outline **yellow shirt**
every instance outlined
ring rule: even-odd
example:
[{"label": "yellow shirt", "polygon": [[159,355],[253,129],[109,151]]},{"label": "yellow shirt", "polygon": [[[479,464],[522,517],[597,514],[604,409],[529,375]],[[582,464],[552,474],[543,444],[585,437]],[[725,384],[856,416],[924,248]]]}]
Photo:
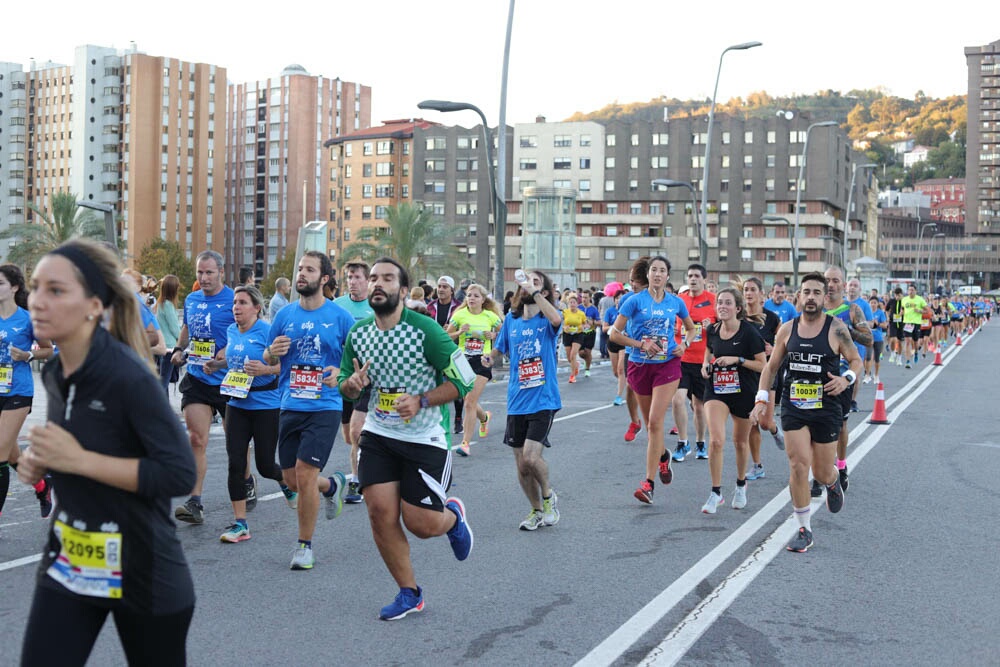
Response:
[{"label": "yellow shirt", "polygon": [[584,311],[579,309],[575,311],[568,309],[563,311],[564,325],[564,332],[571,334],[580,333],[586,320],[586,315]]}]

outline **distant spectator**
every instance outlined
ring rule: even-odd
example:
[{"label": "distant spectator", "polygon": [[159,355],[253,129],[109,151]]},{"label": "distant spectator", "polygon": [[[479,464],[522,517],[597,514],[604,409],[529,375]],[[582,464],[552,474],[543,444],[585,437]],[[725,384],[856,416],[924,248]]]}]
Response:
[{"label": "distant spectator", "polygon": [[254,268],[247,266],[239,268],[239,285],[255,286]]},{"label": "distant spectator", "polygon": [[275,282],[275,292],[270,301],[268,316],[271,322],[280,309],[289,304],[288,299],[290,295],[290,280],[284,277],[279,277]]},{"label": "distant spectator", "polygon": [[[159,282],[159,294],[156,306],[156,318],[163,336],[166,349],[172,349],[176,346],[180,331],[180,324],[177,312],[177,301],[179,286],[179,280],[176,275],[168,274]],[[161,382],[165,390],[169,393],[169,384],[178,382],[178,367],[171,364],[169,355],[163,355],[160,360],[159,367]]]}]

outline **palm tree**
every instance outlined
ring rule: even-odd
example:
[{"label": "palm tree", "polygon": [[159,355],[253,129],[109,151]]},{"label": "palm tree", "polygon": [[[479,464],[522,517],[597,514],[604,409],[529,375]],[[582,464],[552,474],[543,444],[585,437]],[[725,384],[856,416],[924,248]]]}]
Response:
[{"label": "palm tree", "polygon": [[388,206],[385,221],[388,225],[388,230],[374,227],[364,227],[358,235],[359,239],[345,248],[340,259],[341,265],[352,259],[359,259],[371,263],[380,256],[391,256],[405,266],[414,278],[443,274],[468,275],[473,269],[466,254],[452,242],[454,232],[445,221],[434,218],[429,210],[403,203],[398,206]]},{"label": "palm tree", "polygon": [[40,222],[14,224],[0,232],[0,239],[18,239],[7,254],[7,260],[24,268],[32,268],[43,255],[64,242],[81,236],[99,239],[103,239],[105,234],[103,221],[89,210],[79,211],[74,194],[67,192],[53,193],[50,200],[49,211],[45,211],[32,201],[28,203],[29,208],[40,218]]}]

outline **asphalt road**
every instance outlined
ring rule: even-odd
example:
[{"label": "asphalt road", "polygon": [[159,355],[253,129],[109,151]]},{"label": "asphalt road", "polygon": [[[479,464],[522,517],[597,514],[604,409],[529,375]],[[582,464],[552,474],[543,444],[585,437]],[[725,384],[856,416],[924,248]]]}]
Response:
[{"label": "asphalt road", "polygon": [[[725,505],[713,517],[699,512],[710,490],[707,461],[677,463],[671,486],[657,486],[654,506],[641,505],[631,495],[643,475],[645,434],[629,445],[621,438],[627,424],[626,408],[610,406],[614,384],[606,366],[572,386],[559,376],[564,404],[546,453],[562,516],[559,525],[529,533],[516,529],[529,509],[517,483],[511,452],[501,442],[505,386],[489,385],[483,400],[498,419],[486,442],[473,444],[471,458],[455,460],[453,494],[464,498],[476,546],[467,562],[455,561],[445,537],[410,541],[418,581],[425,590],[426,611],[391,624],[374,619],[397,592],[374,547],[364,506],[348,506],[334,522],[320,518],[314,542],[317,566],[307,573],[287,569],[296,537],[295,518],[270,482],[261,482],[262,502],[249,517],[253,540],[236,545],[221,544],[217,537],[231,521],[225,482],[225,454],[220,427],[213,427],[205,495],[206,525],[178,527],[195,579],[198,603],[189,639],[191,665],[302,664],[404,665],[740,664],[996,664],[1000,641],[997,517],[1000,442],[993,421],[1000,377],[989,365],[1000,350],[1000,325],[993,323],[945,355],[943,368],[931,367],[929,358],[912,370],[883,366],[890,426],[865,425],[875,399],[872,384],[861,387],[862,412],[851,416],[851,483],[844,512],[832,517],[820,504],[812,520],[816,544],[807,554],[790,554],[782,548],[792,534],[785,456],[764,436],[765,479],[750,482],[748,508],[738,512]],[[8,638],[2,662],[16,664],[45,528],[30,489],[14,482],[0,525],[0,608]],[[95,647],[90,665],[125,663],[110,622]],[[723,493],[730,501],[735,469],[731,445],[726,452]],[[347,449],[338,441],[328,472],[347,463]]]}]

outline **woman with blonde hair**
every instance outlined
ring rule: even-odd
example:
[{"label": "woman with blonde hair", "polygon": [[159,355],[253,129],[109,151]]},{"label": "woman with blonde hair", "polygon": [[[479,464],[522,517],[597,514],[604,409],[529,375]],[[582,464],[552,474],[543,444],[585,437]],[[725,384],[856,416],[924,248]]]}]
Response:
[{"label": "woman with blonde hair", "polygon": [[[128,664],[185,665],[186,641],[195,601],[192,578],[169,514],[171,498],[188,493],[195,481],[195,461],[184,430],[159,386],[133,288],[120,278],[121,267],[112,250],[90,241],[76,240],[63,244],[43,257],[33,271],[29,307],[35,334],[56,344],[60,351],[43,369],[42,380],[47,396],[47,424],[33,427],[17,471],[21,481],[33,485],[50,472],[57,502],[41,561],[22,649],[22,664],[84,664],[109,614],[113,616]],[[109,311],[107,328],[101,325]]]},{"label": "woman with blonde hair", "polygon": [[463,439],[456,452],[463,456],[468,456],[470,452],[469,436],[477,419],[479,423],[478,433],[480,440],[488,436],[491,413],[479,406],[479,399],[488,381],[492,379],[492,367],[483,365],[482,359],[492,353],[492,345],[502,322],[501,309],[483,286],[475,283],[466,288],[466,300],[454,312],[446,330],[453,339],[457,339],[458,347],[462,349],[476,376],[472,390],[464,398],[464,414]]}]

